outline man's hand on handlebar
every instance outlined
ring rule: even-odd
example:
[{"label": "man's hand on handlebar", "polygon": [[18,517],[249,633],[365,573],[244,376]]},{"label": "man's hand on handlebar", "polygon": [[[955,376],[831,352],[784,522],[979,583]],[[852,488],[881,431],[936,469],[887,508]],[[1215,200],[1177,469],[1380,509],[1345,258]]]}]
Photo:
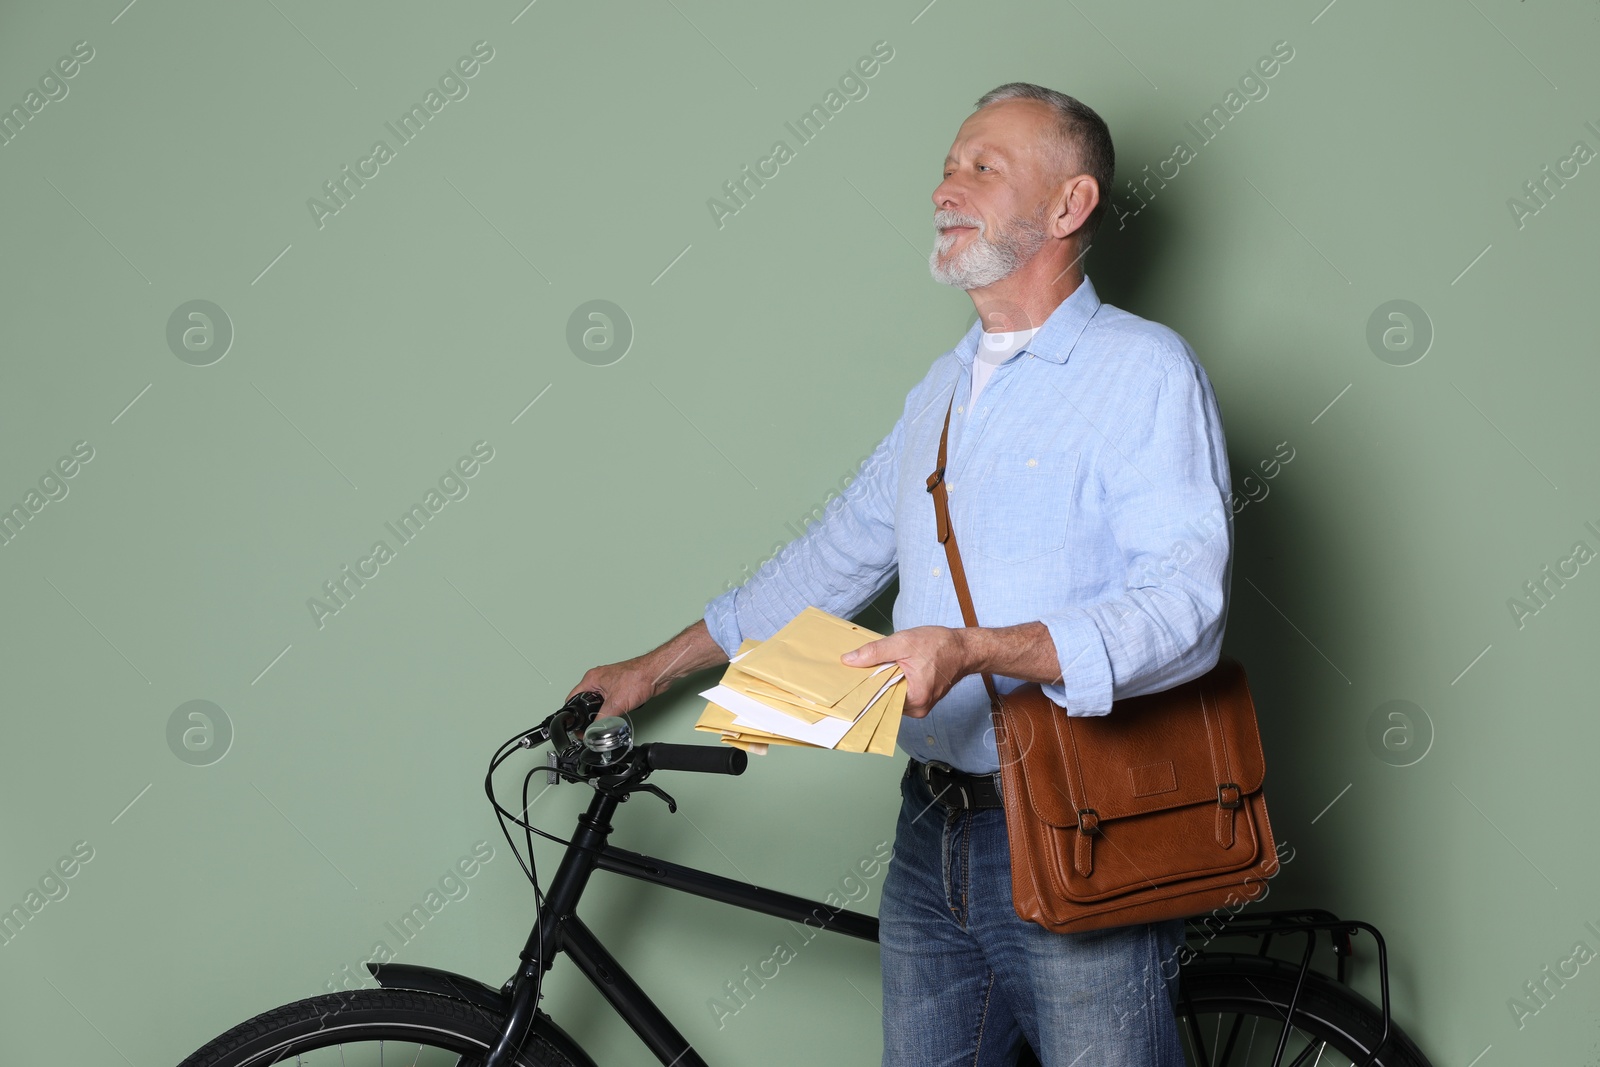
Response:
[{"label": "man's hand on handlebar", "polygon": [[666,690],[677,680],[695,671],[727,662],[728,657],[711,637],[702,618],[653,651],[618,663],[591,668],[568,694],[567,700],[579,692],[587,690],[601,693],[605,699],[600,715],[623,716]]},{"label": "man's hand on handlebar", "polygon": [[589,669],[567,695],[568,700],[581,691],[597,691],[605,698],[600,715],[620,716],[630,712],[664,690],[671,682],[652,662],[652,654],[646,654],[621,662]]}]

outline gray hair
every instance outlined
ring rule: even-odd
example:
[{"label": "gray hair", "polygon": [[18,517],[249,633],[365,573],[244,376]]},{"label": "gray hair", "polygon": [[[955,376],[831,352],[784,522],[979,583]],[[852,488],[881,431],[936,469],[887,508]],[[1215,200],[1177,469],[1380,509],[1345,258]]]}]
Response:
[{"label": "gray hair", "polygon": [[976,103],[977,110],[1003,100],[1018,99],[1038,100],[1050,106],[1057,121],[1050,139],[1060,161],[1059,177],[1063,179],[1076,173],[1086,173],[1096,180],[1101,199],[1080,230],[1085,246],[1091,241],[1110,203],[1115,161],[1114,148],[1108,126],[1092,108],[1069,95],[1031,83],[1011,82],[997,87],[982,96]]}]

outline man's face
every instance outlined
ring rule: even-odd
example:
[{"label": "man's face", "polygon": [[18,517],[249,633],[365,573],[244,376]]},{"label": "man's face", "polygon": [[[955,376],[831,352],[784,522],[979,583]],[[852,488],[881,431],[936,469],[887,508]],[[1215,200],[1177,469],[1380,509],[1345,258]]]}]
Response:
[{"label": "man's face", "polygon": [[928,261],[934,280],[966,290],[983,288],[1007,277],[1036,254],[1047,238],[1044,222],[1049,190],[1045,179],[1049,149],[1043,138],[1043,124],[1051,121],[1048,106],[1039,100],[1007,100],[982,108],[963,123],[945,161],[943,179],[934,192],[936,243]]}]

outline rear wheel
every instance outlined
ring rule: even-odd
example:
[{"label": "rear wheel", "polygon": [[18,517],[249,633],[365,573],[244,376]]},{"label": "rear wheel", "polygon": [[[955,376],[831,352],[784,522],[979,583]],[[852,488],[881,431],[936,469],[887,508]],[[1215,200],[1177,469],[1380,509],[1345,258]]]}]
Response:
[{"label": "rear wheel", "polygon": [[[400,989],[365,989],[314,997],[270,1010],[229,1030],[188,1057],[179,1067],[268,1067],[279,1063],[299,1067],[478,1067],[499,1036],[504,1016],[478,1005],[430,993]],[[592,1061],[544,1015],[538,1015],[516,1062],[517,1067],[594,1067]]]},{"label": "rear wheel", "polygon": [[[1195,1067],[1263,1067],[1273,1063],[1299,967],[1277,959],[1241,954],[1206,954],[1181,968],[1177,1017],[1189,1064]],[[1283,1057],[1281,1067],[1361,1067],[1382,1033],[1382,1011],[1358,993],[1315,971],[1306,973]],[[1389,1038],[1372,1067],[1429,1067],[1428,1061],[1391,1019]]]}]

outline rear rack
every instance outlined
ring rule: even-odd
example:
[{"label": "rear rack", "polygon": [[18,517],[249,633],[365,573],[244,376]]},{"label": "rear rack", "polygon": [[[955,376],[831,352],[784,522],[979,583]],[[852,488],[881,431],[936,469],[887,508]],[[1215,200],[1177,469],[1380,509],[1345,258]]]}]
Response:
[{"label": "rear rack", "polygon": [[[1369,933],[1376,942],[1381,999],[1382,1029],[1378,1043],[1359,1067],[1369,1067],[1389,1042],[1391,1025],[1386,947],[1383,937],[1375,927],[1363,921],[1342,919],[1323,908],[1256,912],[1250,915],[1198,916],[1185,919],[1187,938],[1202,940],[1201,948],[1194,949],[1186,944],[1184,963],[1203,955],[1211,941],[1223,937],[1260,937],[1261,943],[1257,955],[1266,958],[1275,934],[1301,933],[1305,935],[1305,944],[1286,1016],[1292,1020],[1308,971],[1319,931],[1328,930],[1331,945],[1337,958],[1336,979],[1347,986],[1346,961],[1353,953],[1353,935],[1360,930]],[[1286,1023],[1272,1065],[1278,1067],[1283,1056],[1290,1030]]]}]

